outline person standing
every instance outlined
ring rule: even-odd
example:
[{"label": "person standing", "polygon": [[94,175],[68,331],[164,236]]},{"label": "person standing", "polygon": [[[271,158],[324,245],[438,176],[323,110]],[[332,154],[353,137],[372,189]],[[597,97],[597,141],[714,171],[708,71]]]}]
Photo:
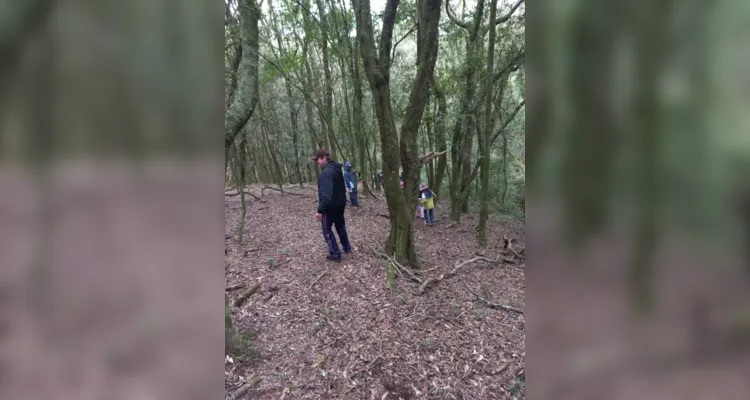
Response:
[{"label": "person standing", "polygon": [[345,225],[344,215],[346,204],[346,185],[340,164],[330,159],[330,153],[324,149],[319,149],[315,154],[313,159],[322,169],[318,181],[318,205],[316,218],[321,221],[324,238],[327,244],[329,254],[326,259],[339,262],[342,256],[337,241],[331,229],[334,225],[345,254],[352,251]]},{"label": "person standing", "polygon": [[348,160],[344,167],[344,179],[347,187],[346,188],[347,192],[349,192],[351,205],[354,207],[359,207],[357,195],[357,185],[354,173],[352,169],[352,165]]},{"label": "person standing", "polygon": [[425,224],[434,225],[434,210],[435,206],[434,201],[436,197],[432,190],[424,183],[420,185],[420,193],[421,193],[419,202],[423,206],[423,210],[425,222]]}]

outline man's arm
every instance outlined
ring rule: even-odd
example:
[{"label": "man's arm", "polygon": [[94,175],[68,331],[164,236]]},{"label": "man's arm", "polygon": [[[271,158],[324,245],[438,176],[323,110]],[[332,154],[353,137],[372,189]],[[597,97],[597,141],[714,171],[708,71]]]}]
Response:
[{"label": "man's arm", "polygon": [[320,199],[317,212],[321,214],[325,214],[330,206],[332,200],[333,194],[333,178],[331,174],[325,173],[327,174],[321,174],[319,181],[319,195]]}]

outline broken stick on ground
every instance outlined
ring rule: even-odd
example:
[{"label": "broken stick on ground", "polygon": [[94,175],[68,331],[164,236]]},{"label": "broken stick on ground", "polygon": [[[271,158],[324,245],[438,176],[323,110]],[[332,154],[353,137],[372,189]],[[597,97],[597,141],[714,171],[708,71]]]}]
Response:
[{"label": "broken stick on ground", "polygon": [[[225,196],[228,197],[232,197],[237,196],[241,193],[238,191],[234,192],[225,192]],[[244,191],[244,194],[249,195],[255,199],[260,201],[261,199],[252,193],[248,191]]]},{"label": "broken stick on ground", "polygon": [[474,295],[477,299],[489,307],[497,309],[502,309],[506,311],[513,312],[520,314],[523,314],[523,311],[517,308],[510,306],[498,303],[492,302],[473,291],[463,279],[462,282],[468,291]]},{"label": "broken stick on ground", "polygon": [[423,294],[428,286],[436,284],[445,279],[455,276],[458,271],[465,266],[476,262],[481,261],[497,264],[500,260],[498,259],[494,260],[483,257],[477,257],[463,262],[457,265],[450,271],[446,273],[442,274],[436,278],[428,278],[422,282],[419,288],[419,294]]},{"label": "broken stick on ground", "polygon": [[329,267],[315,279],[312,283],[303,293],[304,294],[306,294],[320,279],[330,271],[330,267]]}]

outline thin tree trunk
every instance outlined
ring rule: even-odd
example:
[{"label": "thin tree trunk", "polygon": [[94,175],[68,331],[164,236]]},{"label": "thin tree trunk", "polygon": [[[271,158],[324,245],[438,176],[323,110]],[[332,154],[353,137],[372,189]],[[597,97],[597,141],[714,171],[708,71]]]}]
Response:
[{"label": "thin tree trunk", "polygon": [[[496,33],[495,24],[490,24],[489,31],[489,39],[487,55],[487,64],[485,93],[484,128],[480,138],[482,158],[481,173],[480,177],[481,183],[480,216],[478,230],[478,242],[481,247],[487,247],[487,229],[490,175],[490,139],[493,129],[492,105],[493,89],[494,56]],[[496,17],[497,3],[498,0],[491,0],[490,9],[490,21],[494,21]]]},{"label": "thin tree trunk", "polygon": [[660,227],[657,221],[659,208],[658,185],[660,172],[659,163],[662,110],[658,94],[658,82],[664,66],[668,32],[664,23],[676,2],[650,2],[640,0],[631,4],[634,18],[631,28],[635,36],[637,64],[635,81],[637,85],[634,101],[634,132],[637,136],[639,153],[642,157],[639,167],[638,215],[635,236],[634,260],[631,269],[631,286],[637,311],[647,313],[653,310],[654,296],[654,266]]},{"label": "thin tree trunk", "polygon": [[[431,86],[437,102],[437,110],[435,118],[435,133],[438,153],[447,151],[447,145],[445,135],[445,116],[447,112],[447,103],[445,95],[441,89],[437,77],[433,74]],[[434,181],[432,189],[436,195],[440,195],[440,190],[445,174],[447,163],[447,155],[438,158]]]},{"label": "thin tree trunk", "polygon": [[471,26],[456,19],[453,15],[448,2],[446,2],[446,10],[449,17],[457,24],[468,31],[468,36],[466,40],[466,60],[464,78],[464,90],[460,105],[459,117],[456,121],[453,132],[453,160],[451,179],[451,219],[459,223],[462,211],[468,206],[468,194],[471,182],[471,162],[474,130],[473,129],[476,110],[474,106],[475,102],[476,82],[476,72],[478,68],[477,49],[480,38],[479,34],[484,13],[485,0],[478,0],[477,8]]},{"label": "thin tree trunk", "polygon": [[[304,36],[302,47],[304,69],[302,83],[304,92],[312,93],[312,74],[309,61],[309,41],[312,36],[310,16],[307,12],[303,12]],[[305,96],[305,103],[306,123],[309,135],[311,147],[311,156],[321,146],[316,134],[313,117],[313,107],[312,100]],[[320,173],[319,168],[313,164],[308,164],[316,180]],[[309,0],[305,0],[305,4],[308,10],[310,9],[310,4]]]},{"label": "thin tree trunk", "polygon": [[322,61],[324,70],[324,106],[325,118],[328,122],[326,125],[326,138],[327,146],[331,154],[332,158],[336,159],[333,147],[334,134],[332,122],[333,120],[333,92],[331,72],[329,61],[329,47],[327,13],[322,0],[316,0],[319,15],[321,36]]},{"label": "thin tree trunk", "polygon": [[[288,101],[289,116],[292,129],[292,135],[294,155],[294,164],[298,183],[301,187],[302,181],[299,159],[298,138],[298,124],[297,115],[295,111],[292,85],[287,74],[284,77],[286,93]],[[268,0],[269,12],[271,16],[271,20],[280,55],[284,55],[286,54],[276,18],[276,16],[273,5],[273,0]]]}]

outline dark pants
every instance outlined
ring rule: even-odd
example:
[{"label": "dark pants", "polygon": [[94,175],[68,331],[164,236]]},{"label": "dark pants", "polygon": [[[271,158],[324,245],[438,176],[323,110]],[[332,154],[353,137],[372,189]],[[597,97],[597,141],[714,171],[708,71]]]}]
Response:
[{"label": "dark pants", "polygon": [[327,244],[329,255],[335,258],[340,258],[341,254],[335,237],[331,229],[334,224],[342,246],[345,253],[351,252],[351,247],[346,230],[344,216],[344,209],[342,209],[330,210],[325,214],[323,214],[322,223],[322,228],[325,240]]},{"label": "dark pants", "polygon": [[352,189],[352,190],[350,193],[350,202],[352,206],[359,206],[357,196],[357,191],[356,189]]},{"label": "dark pants", "polygon": [[434,209],[426,210],[425,208],[424,212],[424,216],[426,222],[427,220],[431,226],[434,222]]}]

